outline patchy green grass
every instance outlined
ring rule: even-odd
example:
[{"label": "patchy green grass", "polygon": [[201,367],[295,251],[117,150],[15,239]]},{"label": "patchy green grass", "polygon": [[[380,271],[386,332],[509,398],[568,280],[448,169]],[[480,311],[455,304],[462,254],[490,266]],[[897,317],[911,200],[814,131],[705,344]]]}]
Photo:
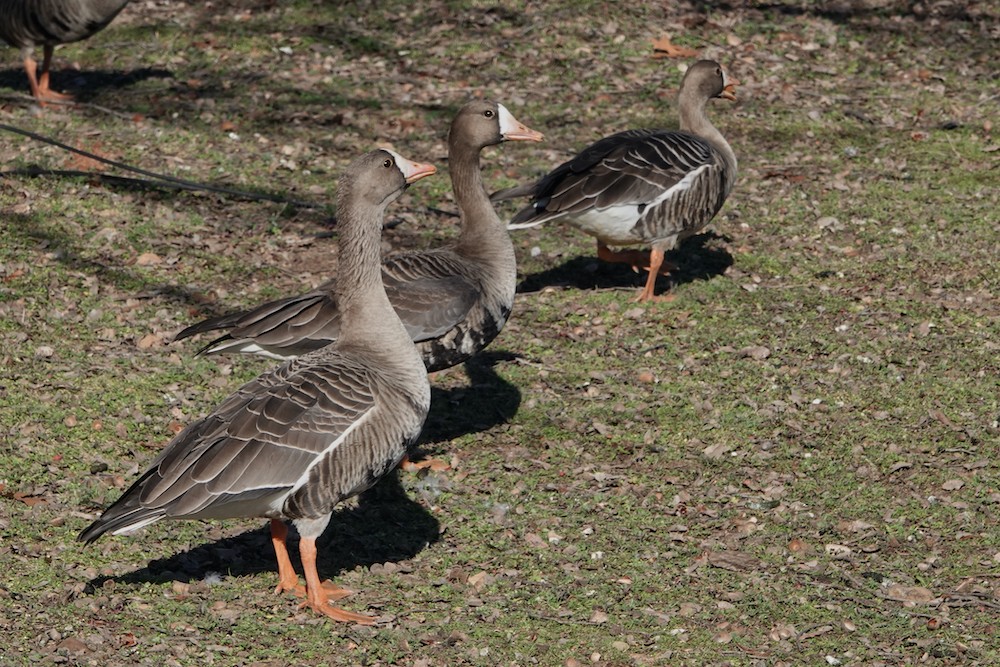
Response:
[{"label": "patchy green grass", "polygon": [[[990,3],[830,3],[717,3],[703,10],[685,3],[359,2],[225,0],[211,3],[135,3],[94,39],[57,50],[55,84],[78,91],[80,107],[32,110],[14,50],[0,76],[0,120],[155,172],[317,203],[315,208],[24,170],[91,170],[59,149],[3,133],[0,148],[0,446],[0,665],[603,665],[996,664],[1000,569],[998,454],[1000,407],[1000,234],[994,45],[999,17]],[[170,344],[171,335],[194,320],[313,286],[335,272],[332,202],[337,174],[355,155],[382,143],[446,169],[444,135],[453,112],[470,96],[495,97],[547,138],[546,144],[504,146],[485,152],[484,177],[496,189],[539,175],[596,138],[628,127],[673,125],[679,62],[651,59],[649,43],[662,33],[725,64],[741,82],[739,104],[713,103],[709,111],[740,157],[740,180],[712,229],[671,254],[679,270],[658,285],[673,301],[641,306],[630,301],[645,277],[595,260],[594,240],[557,225],[516,233],[522,283],[514,317],[492,347],[476,361],[432,376],[433,402],[421,449],[452,461],[451,472],[394,478],[337,514],[321,543],[320,572],[356,591],[343,605],[381,616],[377,628],[341,626],[299,611],[294,600],[273,595],[274,559],[262,520],[171,523],[83,548],[74,537],[137,476],[177,429],[206,413],[236,386],[269,366],[264,360],[194,357],[200,341]],[[444,174],[416,185],[391,211],[386,250],[431,247],[453,237],[458,221]]]}]

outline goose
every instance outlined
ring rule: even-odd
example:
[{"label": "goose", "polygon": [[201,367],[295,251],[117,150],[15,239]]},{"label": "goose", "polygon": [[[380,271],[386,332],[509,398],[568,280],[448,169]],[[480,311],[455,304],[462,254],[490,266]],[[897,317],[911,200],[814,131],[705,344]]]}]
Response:
[{"label": "goose", "polygon": [[[388,150],[376,150],[352,162],[337,188],[342,233],[339,239],[340,271],[334,290],[341,308],[340,336],[335,344],[288,362],[243,385],[208,416],[188,426],[171,441],[143,475],[91,525],[80,533],[78,540],[91,543],[105,533],[124,534],[163,519],[197,519],[251,517],[268,518],[278,565],[279,581],[275,593],[291,591],[305,597],[303,605],[336,620],[373,625],[374,618],[331,606],[329,602],[348,594],[328,581],[321,583],[316,566],[316,541],[328,524],[336,504],[365,490],[396,466],[418,436],[429,409],[430,389],[421,359],[386,297],[379,273],[380,239],[384,210],[411,183],[435,172],[434,166],[412,162]],[[305,587],[300,585],[288,554],[286,521],[291,521],[300,535],[299,551],[305,576]]]},{"label": "goose", "polygon": [[[605,261],[622,262],[650,271],[645,285],[636,301],[659,300],[654,294],[656,277],[676,267],[663,264],[664,252],[674,248],[679,241],[702,230],[721,208],[734,185],[738,164],[733,149],[705,115],[706,102],[715,97],[736,101],[735,87],[738,83],[715,61],[703,60],[690,65],[679,87],[680,130],[637,129],[624,131],[598,140],[536,182],[493,193],[493,201],[529,196],[533,201],[513,216],[508,226],[509,230],[530,227],[561,218],[597,238],[597,256]],[[651,252],[609,250],[608,245],[625,246],[650,244]]]},{"label": "goose", "polygon": [[[511,313],[516,287],[516,261],[512,240],[490,201],[481,176],[480,153],[485,147],[508,141],[542,141],[543,135],[519,122],[502,104],[490,101],[473,101],[463,105],[452,122],[448,139],[448,158],[451,181],[460,214],[460,233],[455,243],[434,249],[389,255],[382,263],[382,276],[389,299],[420,352],[429,373],[460,364],[486,347],[500,332]],[[266,303],[250,310],[203,321],[178,332],[174,341],[212,330],[228,330],[226,334],[209,343],[198,353],[241,352],[284,360],[327,345],[341,334],[341,309],[332,280],[305,294]]]},{"label": "goose", "polygon": [[[33,96],[43,105],[48,101],[69,100],[71,96],[51,90],[49,86],[49,70],[55,46],[87,39],[106,27],[123,9],[130,0],[0,0],[0,37],[10,45],[20,49],[24,67]],[[33,53],[36,46],[43,46],[43,62],[39,73]]]}]

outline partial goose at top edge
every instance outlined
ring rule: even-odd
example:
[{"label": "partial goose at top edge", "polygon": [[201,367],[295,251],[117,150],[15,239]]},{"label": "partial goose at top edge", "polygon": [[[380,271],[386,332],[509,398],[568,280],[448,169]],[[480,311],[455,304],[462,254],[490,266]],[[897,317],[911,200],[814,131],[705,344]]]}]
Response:
[{"label": "partial goose at top edge", "polygon": [[[50,68],[55,46],[86,39],[104,29],[121,11],[130,0],[1,0],[0,5],[0,37],[9,44],[20,49],[24,67],[33,96],[43,107],[47,101],[71,100],[72,96],[54,91],[49,86]],[[40,72],[32,52],[36,46],[43,46],[43,62]]]}]

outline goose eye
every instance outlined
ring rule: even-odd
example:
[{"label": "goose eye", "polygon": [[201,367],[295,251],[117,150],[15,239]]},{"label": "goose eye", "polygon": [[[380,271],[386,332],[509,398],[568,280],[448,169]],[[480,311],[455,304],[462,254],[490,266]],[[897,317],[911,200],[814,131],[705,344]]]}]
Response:
[{"label": "goose eye", "polygon": [[487,118],[491,118],[495,115],[493,110],[487,110],[485,111],[484,112],[484,116]]},{"label": "goose eye", "polygon": [[721,68],[717,68],[716,73],[717,75],[721,77],[723,74]]},{"label": "goose eye", "polygon": [[393,162],[391,158],[386,158],[383,163],[384,168],[389,168],[393,166]]}]

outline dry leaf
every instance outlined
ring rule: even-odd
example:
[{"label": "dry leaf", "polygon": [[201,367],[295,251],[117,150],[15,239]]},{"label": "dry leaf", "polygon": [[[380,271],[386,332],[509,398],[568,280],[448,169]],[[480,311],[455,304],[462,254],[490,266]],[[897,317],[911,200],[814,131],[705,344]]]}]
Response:
[{"label": "dry leaf", "polygon": [[[67,169],[89,172],[96,172],[106,170],[109,166],[93,158],[73,152],[66,160],[66,165]],[[102,152],[100,143],[96,142],[90,146],[78,146],[79,149],[87,152],[99,157],[106,158],[107,156]]]},{"label": "dry leaf", "polygon": [[708,559],[709,564],[716,567],[732,571],[752,571],[760,568],[761,562],[756,558],[749,554],[733,551],[725,551],[721,552],[708,552]]},{"label": "dry leaf", "polygon": [[852,521],[843,520],[837,523],[837,529],[842,533],[854,533],[866,531],[874,527],[873,525],[861,520],[850,520]]},{"label": "dry leaf", "polygon": [[84,653],[88,650],[88,646],[82,641],[74,637],[68,637],[64,639],[57,645],[56,650],[76,654]]},{"label": "dry leaf", "polygon": [[590,618],[590,622],[596,624],[601,624],[606,623],[609,619],[608,615],[604,612],[600,610],[595,610]]},{"label": "dry leaf", "polygon": [[702,451],[703,456],[710,460],[720,460],[725,454],[733,449],[733,445],[729,443],[721,442],[705,447]]},{"label": "dry leaf", "polygon": [[21,492],[15,492],[12,497],[17,500],[23,503],[28,507],[32,507],[39,504],[43,504],[49,502],[44,498],[39,496],[31,495]]},{"label": "dry leaf", "polygon": [[770,356],[771,350],[764,346],[747,346],[738,351],[738,356],[743,357],[749,357],[759,361],[766,359]]},{"label": "dry leaf", "polygon": [[809,630],[802,632],[799,637],[800,640],[804,640],[823,635],[833,631],[834,627],[831,625],[820,625],[822,626],[815,627]]},{"label": "dry leaf", "polygon": [[906,605],[925,604],[932,602],[935,598],[934,594],[927,588],[919,586],[906,586],[895,584],[886,588],[885,593],[885,597],[892,600],[900,601]]},{"label": "dry leaf", "polygon": [[777,623],[772,629],[769,634],[769,638],[774,641],[786,640],[798,636],[798,632],[794,625],[785,623]]},{"label": "dry leaf", "polygon": [[135,262],[136,266],[152,266],[162,263],[162,259],[157,254],[150,252],[146,252],[139,255]]},{"label": "dry leaf", "polygon": [[685,602],[680,604],[679,609],[679,615],[686,617],[690,617],[702,611],[703,607],[697,603]]},{"label": "dry leaf", "polygon": [[697,50],[679,46],[673,44],[670,38],[667,34],[663,34],[660,38],[653,40],[654,58],[691,58],[700,55]]},{"label": "dry leaf", "polygon": [[647,614],[655,618],[658,625],[669,625],[672,621],[670,614],[658,611],[652,608],[648,607],[643,609],[643,613]]},{"label": "dry leaf", "polygon": [[524,535],[524,540],[531,546],[537,548],[544,549],[549,547],[545,540],[538,535],[534,533],[528,533]]},{"label": "dry leaf", "polygon": [[145,336],[137,342],[137,348],[144,350],[149,349],[155,346],[159,346],[162,342],[162,336],[158,334],[152,333]]},{"label": "dry leaf", "polygon": [[468,584],[474,587],[476,591],[481,591],[485,586],[494,581],[494,577],[493,577],[484,571],[481,571],[468,577]]}]

